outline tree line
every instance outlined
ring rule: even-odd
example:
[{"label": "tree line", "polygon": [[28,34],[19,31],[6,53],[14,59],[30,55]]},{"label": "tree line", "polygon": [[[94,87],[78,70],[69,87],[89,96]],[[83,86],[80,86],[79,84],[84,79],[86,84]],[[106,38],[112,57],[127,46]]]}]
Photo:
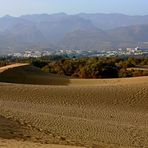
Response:
[{"label": "tree line", "polygon": [[109,57],[101,57],[103,58],[98,57],[88,58],[89,57],[83,58],[70,58],[66,56],[45,56],[47,57],[35,58],[24,58],[4,57],[0,57],[0,67],[15,63],[24,63],[26,62],[38,67],[44,71],[44,72],[57,74],[69,76],[75,78],[88,78],[86,79],[93,78],[116,78],[127,77],[144,76],[148,76],[148,71],[143,70],[127,69],[132,67],[148,65],[148,59],[147,57],[141,58],[135,58],[129,57],[129,58]]},{"label": "tree line", "polygon": [[148,58],[124,58],[124,59],[116,57],[104,58],[94,57],[96,58],[76,58],[50,59],[50,60],[43,58],[33,60],[31,63],[35,66],[40,68],[45,72],[63,75],[69,76],[75,78],[88,78],[86,79],[93,78],[114,78],[129,77],[142,76],[146,76],[148,75],[148,71],[142,70],[135,70],[133,69],[129,70],[128,68],[132,67],[148,65]]}]

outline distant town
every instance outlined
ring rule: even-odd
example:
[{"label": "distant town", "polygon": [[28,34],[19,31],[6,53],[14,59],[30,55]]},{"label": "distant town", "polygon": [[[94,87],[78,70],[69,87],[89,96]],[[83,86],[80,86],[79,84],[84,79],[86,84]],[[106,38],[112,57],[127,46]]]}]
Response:
[{"label": "distant town", "polygon": [[56,50],[39,50],[29,49],[23,52],[18,52],[11,54],[6,55],[9,56],[21,58],[27,58],[31,57],[36,58],[40,57],[56,55],[59,56],[66,56],[71,58],[72,57],[103,57],[120,56],[148,56],[148,47],[147,49],[139,48],[141,47],[138,47],[134,48],[128,48],[124,49],[120,48],[118,49],[106,51],[106,50],[99,51],[95,50],[86,50],[88,51],[82,50],[70,50],[66,49]]}]

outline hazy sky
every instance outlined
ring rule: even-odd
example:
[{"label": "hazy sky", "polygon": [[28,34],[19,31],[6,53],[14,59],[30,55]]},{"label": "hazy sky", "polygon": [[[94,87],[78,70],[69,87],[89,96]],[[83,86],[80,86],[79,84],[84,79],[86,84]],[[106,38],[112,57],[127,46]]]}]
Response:
[{"label": "hazy sky", "polygon": [[82,12],[89,13],[121,13],[133,15],[147,15],[148,13],[148,0],[0,0],[0,16],[6,15],[7,14],[15,16],[19,16],[25,14],[45,13],[51,14],[52,13],[65,12],[69,14],[73,14]]}]

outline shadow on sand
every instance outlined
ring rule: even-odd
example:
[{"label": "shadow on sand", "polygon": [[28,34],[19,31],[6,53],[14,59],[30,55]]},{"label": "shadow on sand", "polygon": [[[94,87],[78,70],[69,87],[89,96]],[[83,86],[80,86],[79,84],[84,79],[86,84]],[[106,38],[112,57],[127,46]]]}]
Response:
[{"label": "shadow on sand", "polygon": [[71,82],[70,81],[68,77],[60,76],[52,74],[45,73],[40,70],[39,68],[29,65],[24,65],[26,66],[22,66],[9,69],[4,71],[5,72],[0,73],[0,82],[13,83],[21,84],[25,84],[42,85],[67,85]]}]

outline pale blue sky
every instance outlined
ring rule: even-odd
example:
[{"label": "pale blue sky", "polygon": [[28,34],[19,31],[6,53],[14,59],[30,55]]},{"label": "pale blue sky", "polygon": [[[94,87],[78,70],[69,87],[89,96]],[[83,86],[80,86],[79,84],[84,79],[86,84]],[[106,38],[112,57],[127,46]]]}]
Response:
[{"label": "pale blue sky", "polygon": [[70,14],[74,14],[82,12],[89,13],[120,13],[134,15],[148,15],[148,0],[0,0],[0,16],[2,16],[8,14],[14,16],[19,16],[25,14],[33,14],[46,13],[50,14],[53,13],[64,12]]}]

